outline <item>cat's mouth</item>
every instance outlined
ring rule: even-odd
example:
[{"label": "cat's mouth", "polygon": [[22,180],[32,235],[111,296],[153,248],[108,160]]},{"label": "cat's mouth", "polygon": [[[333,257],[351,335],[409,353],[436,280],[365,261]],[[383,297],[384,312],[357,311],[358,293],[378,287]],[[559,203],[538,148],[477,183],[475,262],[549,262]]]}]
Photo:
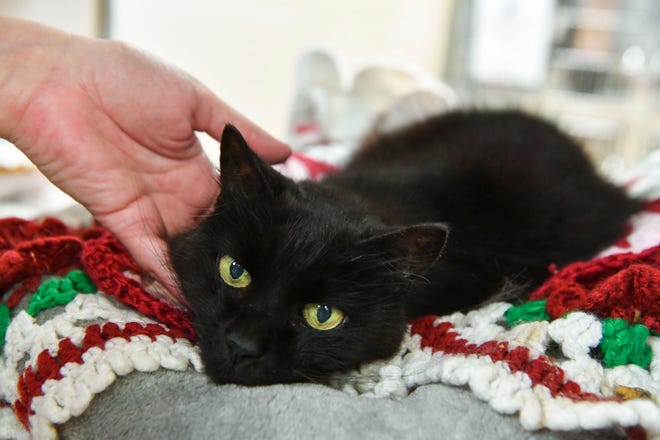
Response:
[{"label": "cat's mouth", "polygon": [[272,352],[259,357],[237,357],[232,355],[230,347],[226,347],[222,354],[217,350],[213,352],[202,350],[202,356],[206,369],[207,374],[215,384],[234,384],[250,386],[268,385],[286,383],[314,383],[330,385],[335,375],[343,373],[336,371],[327,371],[321,372],[316,369],[312,371],[308,368],[298,368],[280,357],[276,359]]},{"label": "cat's mouth", "polygon": [[310,382],[305,376],[297,373],[289,366],[278,366],[278,362],[272,358],[272,353],[263,353],[248,355],[236,352],[236,348],[229,344],[218,341],[214,347],[202,347],[202,356],[208,376],[217,384],[235,384],[251,386],[276,384],[277,383]]},{"label": "cat's mouth", "polygon": [[268,367],[260,363],[242,360],[232,367],[219,371],[207,368],[207,372],[215,384],[234,384],[250,386],[268,385],[282,383],[286,383],[309,382],[310,380],[292,370],[274,369]]}]

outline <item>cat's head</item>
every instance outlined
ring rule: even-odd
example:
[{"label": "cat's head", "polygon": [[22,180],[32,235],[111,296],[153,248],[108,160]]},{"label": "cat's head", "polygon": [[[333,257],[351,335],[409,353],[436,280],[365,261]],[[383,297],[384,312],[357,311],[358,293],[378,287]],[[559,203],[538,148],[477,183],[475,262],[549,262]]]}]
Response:
[{"label": "cat's head", "polygon": [[390,357],[399,349],[406,326],[405,298],[427,269],[440,255],[446,235],[446,229],[436,223],[390,228],[369,217],[341,191],[310,182],[298,184],[282,176],[254,155],[236,128],[227,125],[221,138],[221,193],[211,214],[192,230],[174,239],[170,244],[171,259],[182,290],[190,305],[207,373],[216,382],[250,384],[303,381],[325,381],[335,374],[352,370],[367,362]]}]

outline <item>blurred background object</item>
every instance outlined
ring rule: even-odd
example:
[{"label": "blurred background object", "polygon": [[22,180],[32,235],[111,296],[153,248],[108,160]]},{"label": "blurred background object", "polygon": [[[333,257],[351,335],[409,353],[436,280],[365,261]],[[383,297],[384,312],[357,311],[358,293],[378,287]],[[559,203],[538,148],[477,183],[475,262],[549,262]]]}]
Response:
[{"label": "blurred background object", "polygon": [[[380,111],[409,94],[434,91],[449,108],[457,105],[471,107],[519,107],[551,118],[581,142],[606,175],[620,175],[649,152],[660,147],[660,2],[653,0],[362,0],[307,1],[303,0],[199,0],[191,3],[174,0],[0,0],[0,14],[34,19],[75,33],[123,40],[147,50],[195,75],[218,95],[272,133],[296,146],[357,140]],[[204,146],[217,149],[216,142],[203,138]],[[431,100],[438,111],[445,104]]]},{"label": "blurred background object", "polygon": [[[465,98],[477,105],[518,106],[549,117],[580,141],[606,174],[615,175],[620,174],[649,152],[660,147],[660,2],[653,0],[564,0],[532,2],[521,0],[473,0],[456,3],[445,79]],[[520,65],[523,71],[535,73],[514,84],[509,79],[516,76],[510,71],[507,77],[486,76],[475,65],[484,69],[482,45],[497,54],[487,58],[495,71],[503,68],[516,69]],[[535,49],[517,59],[512,51],[526,49],[535,44]],[[499,29],[497,36],[487,32],[491,29]],[[527,64],[537,62],[536,70]],[[546,18],[540,21],[540,10]],[[501,46],[498,53],[495,41]]]}]

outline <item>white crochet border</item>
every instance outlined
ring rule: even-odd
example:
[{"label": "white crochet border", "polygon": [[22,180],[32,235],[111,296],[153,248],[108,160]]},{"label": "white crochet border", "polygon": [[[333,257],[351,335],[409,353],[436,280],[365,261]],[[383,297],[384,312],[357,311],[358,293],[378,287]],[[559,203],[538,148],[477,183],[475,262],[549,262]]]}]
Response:
[{"label": "white crochet border", "polygon": [[[63,377],[59,380],[47,380],[42,387],[43,395],[33,398],[31,408],[36,413],[28,417],[32,428],[29,434],[20,423],[11,408],[0,408],[0,438],[56,438],[57,434],[53,424],[64,423],[72,417],[81,414],[89,405],[94,396],[109,387],[117,378],[133,371],[149,372],[161,368],[176,370],[185,370],[191,365],[197,372],[203,369],[198,349],[185,339],[173,339],[165,335],[158,335],[153,342],[148,336],[138,335],[127,340],[120,337],[107,340],[104,349],[92,347],[83,354],[83,364],[67,363],[60,371]],[[57,354],[59,341],[68,337],[74,344],[81,345],[85,334],[86,322],[98,320],[115,323],[122,329],[127,323],[136,322],[144,325],[155,322],[127,307],[112,301],[101,294],[79,294],[65,307],[63,312],[40,324],[24,311],[19,312],[7,329],[4,352],[0,366],[0,397],[12,403],[18,398],[17,385],[19,377],[18,365],[22,362],[26,363],[21,372],[28,366],[35,366],[38,354],[46,349],[53,355]]]},{"label": "white crochet border", "polygon": [[459,386],[468,385],[477,397],[489,403],[496,411],[506,414],[518,413],[521,424],[525,429],[536,430],[544,427],[555,430],[598,429],[616,426],[643,426],[649,435],[660,435],[660,337],[649,338],[654,358],[649,372],[634,365],[629,365],[608,369],[588,356],[589,347],[597,345],[601,335],[601,327],[596,317],[579,311],[551,322],[535,322],[519,325],[509,330],[497,324],[511,304],[495,303],[465,314],[457,313],[436,319],[435,324],[450,322],[459,337],[473,344],[480,344],[487,341],[509,341],[511,348],[520,345],[530,348],[532,358],[542,354],[549,341],[553,340],[560,345],[567,359],[555,364],[565,371],[567,379],[575,381],[584,391],[612,397],[614,388],[620,385],[645,389],[653,394],[651,400],[633,400],[619,403],[610,401],[597,402],[575,401],[562,396],[552,397],[548,388],[542,385],[533,386],[528,376],[521,372],[512,373],[505,362],[493,362],[486,356],[466,355],[450,355],[439,352],[432,354],[430,348],[421,348],[419,334],[406,339],[401,355],[386,363],[364,368],[357,377],[377,377],[372,381],[362,381],[357,385],[346,386],[354,392],[375,397],[403,398],[414,387],[430,383],[442,383]]}]

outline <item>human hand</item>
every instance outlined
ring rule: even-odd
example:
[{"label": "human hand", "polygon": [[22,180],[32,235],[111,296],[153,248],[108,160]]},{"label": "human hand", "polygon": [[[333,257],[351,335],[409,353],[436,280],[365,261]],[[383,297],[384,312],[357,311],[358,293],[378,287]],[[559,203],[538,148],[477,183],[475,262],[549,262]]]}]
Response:
[{"label": "human hand", "polygon": [[82,204],[125,245],[137,262],[164,285],[177,301],[181,300],[167,260],[167,239],[193,226],[195,218],[209,210],[219,191],[215,168],[204,155],[194,130],[205,131],[218,140],[226,123],[230,122],[239,128],[248,142],[262,158],[271,162],[282,161],[289,153],[288,147],[271,137],[217,98],[199,82],[186,74],[122,43],[77,37],[32,23],[0,18],[3,37],[0,49],[0,135],[18,146],[52,182]]}]

